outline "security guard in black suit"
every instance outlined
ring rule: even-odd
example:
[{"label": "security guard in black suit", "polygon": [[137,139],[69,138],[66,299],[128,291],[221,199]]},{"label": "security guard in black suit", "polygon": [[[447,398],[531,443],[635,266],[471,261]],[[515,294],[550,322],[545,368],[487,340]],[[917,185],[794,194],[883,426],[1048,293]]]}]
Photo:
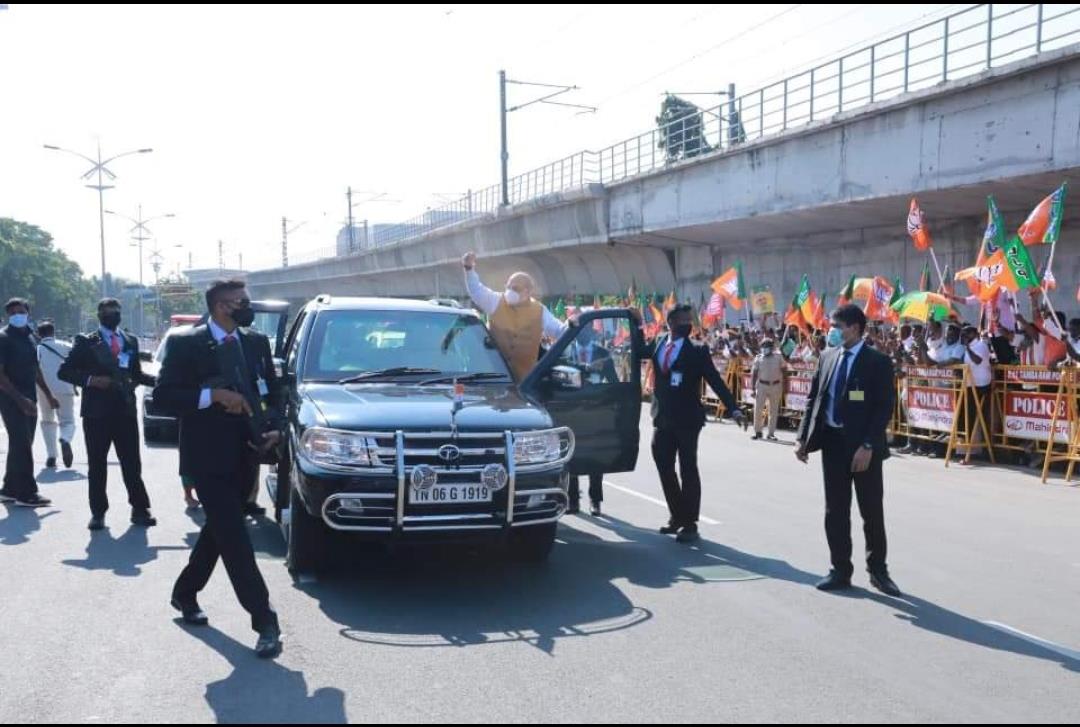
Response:
[{"label": "security guard in black suit", "polygon": [[832,313],[828,349],[822,356],[813,379],[805,416],[798,431],[796,457],[805,464],[811,452],[822,451],[826,506],[825,527],[831,555],[832,571],[816,585],[820,590],[831,591],[850,587],[853,570],[850,525],[851,492],[853,483],[864,526],[867,565],[872,585],[887,595],[900,596],[900,591],[889,575],[886,564],[886,538],[883,513],[883,461],[890,456],[886,436],[886,429],[893,412],[895,389],[892,363],[889,357],[866,345],[863,340],[866,324],[865,314],[856,305],[843,305]]},{"label": "security guard in black suit", "polygon": [[[701,482],[697,462],[697,450],[699,435],[706,422],[706,410],[701,401],[701,381],[705,380],[721,400],[730,416],[746,430],[748,423],[716,368],[707,347],[689,340],[693,325],[691,305],[678,305],[667,314],[670,334],[644,347],[643,359],[653,358],[655,380],[651,411],[655,429],[652,444],[652,452],[659,474],[670,513],[669,523],[659,529],[662,534],[676,534],[679,542],[689,543],[697,540],[701,493]],[[676,457],[678,455],[681,484],[675,470]]]},{"label": "security guard in black suit", "polygon": [[103,298],[98,305],[99,330],[77,337],[68,357],[58,370],[57,377],[63,381],[83,388],[81,412],[88,459],[89,498],[91,511],[90,530],[101,530],[104,526],[104,518],[109,505],[107,494],[107,458],[110,447],[115,447],[132,510],[131,522],[145,526],[154,526],[157,520],[150,514],[150,501],[141,474],[140,447],[135,389],[138,385],[155,386],[156,378],[142,372],[137,338],[120,329],[121,305],[116,298]]},{"label": "security guard in black suit", "polygon": [[[180,419],[180,475],[192,478],[207,519],[187,564],[174,585],[171,602],[189,624],[202,625],[209,621],[196,599],[209,580],[220,555],[239,601],[250,615],[253,629],[260,633],[255,652],[264,659],[278,655],[281,648],[279,621],[270,604],[268,591],[255,560],[253,547],[244,520],[243,509],[250,488],[252,447],[265,452],[279,444],[284,426],[281,394],[275,374],[268,339],[258,332],[241,332],[239,328],[251,325],[254,315],[243,281],[215,281],[206,293],[210,321],[169,338],[154,401]],[[262,419],[262,429],[252,424]]]}]

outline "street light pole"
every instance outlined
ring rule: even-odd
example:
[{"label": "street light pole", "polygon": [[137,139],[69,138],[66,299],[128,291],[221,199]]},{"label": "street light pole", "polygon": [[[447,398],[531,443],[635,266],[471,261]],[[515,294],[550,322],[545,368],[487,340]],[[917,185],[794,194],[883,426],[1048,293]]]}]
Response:
[{"label": "street light pole", "polygon": [[43,145],[46,149],[65,152],[81,158],[93,165],[87,172],[82,175],[82,180],[91,179],[96,173],[97,185],[87,183],[86,187],[98,190],[99,200],[99,222],[101,257],[101,297],[107,297],[105,246],[104,215],[103,192],[115,186],[104,184],[104,175],[111,180],[116,180],[116,175],[106,166],[111,162],[124,156],[153,152],[152,148],[145,148],[133,150],[116,155],[103,160],[101,153],[100,142],[98,142],[96,152],[96,159],[72,150],[48,144]]},{"label": "street light pole", "polygon": [[138,330],[141,334],[144,325],[143,298],[145,288],[143,270],[144,242],[153,238],[152,234],[147,225],[151,222],[161,219],[173,218],[177,215],[173,213],[168,213],[144,219],[142,212],[142,206],[140,202],[136,218],[129,217],[111,210],[105,210],[104,213],[116,216],[131,222],[134,226],[130,231],[134,233],[132,237],[136,242],[139,252],[139,295],[140,303],[138,313]]}]

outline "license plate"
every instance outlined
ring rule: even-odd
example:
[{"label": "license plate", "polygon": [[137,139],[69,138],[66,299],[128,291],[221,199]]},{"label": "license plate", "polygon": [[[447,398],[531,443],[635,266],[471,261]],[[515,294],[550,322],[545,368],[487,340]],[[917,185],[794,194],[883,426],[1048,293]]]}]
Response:
[{"label": "license plate", "polygon": [[492,493],[489,487],[477,484],[437,484],[426,490],[410,488],[410,502],[414,504],[455,504],[484,503],[492,501]]}]

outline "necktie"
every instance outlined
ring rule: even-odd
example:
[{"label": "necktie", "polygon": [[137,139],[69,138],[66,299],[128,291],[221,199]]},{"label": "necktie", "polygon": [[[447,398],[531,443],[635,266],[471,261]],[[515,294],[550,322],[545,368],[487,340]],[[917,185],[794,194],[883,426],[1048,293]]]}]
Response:
[{"label": "necktie", "polygon": [[224,343],[229,344],[236,343],[238,338],[233,334],[228,334],[224,339]]},{"label": "necktie", "polygon": [[111,342],[110,346],[112,355],[117,360],[121,349],[120,345],[119,336],[114,333],[111,337]]},{"label": "necktie", "polygon": [[851,355],[849,351],[844,351],[842,359],[837,375],[836,385],[834,389],[833,416],[834,421],[840,426],[843,422],[840,404],[846,390],[846,385],[848,373],[848,363]]},{"label": "necktie", "polygon": [[670,371],[671,361],[675,349],[674,341],[669,341],[667,345],[667,349],[665,353],[663,364],[663,371],[666,373]]}]

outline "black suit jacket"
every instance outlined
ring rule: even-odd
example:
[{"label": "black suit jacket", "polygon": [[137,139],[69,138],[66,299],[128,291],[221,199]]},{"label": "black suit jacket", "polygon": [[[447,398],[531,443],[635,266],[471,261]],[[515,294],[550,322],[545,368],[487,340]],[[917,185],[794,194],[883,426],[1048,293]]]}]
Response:
[{"label": "black suit jacket", "polygon": [[[121,353],[127,355],[129,365],[127,369],[122,369],[99,331],[76,336],[72,350],[57,372],[58,379],[83,388],[81,415],[85,418],[102,418],[120,413],[133,417],[137,416],[135,389],[137,385],[154,386],[156,382],[155,378],[142,372],[137,338],[122,330],[118,329],[122,344]],[[114,380],[114,385],[106,390],[87,386],[87,381],[92,376],[108,376]]]},{"label": "black suit jacket", "polygon": [[[164,412],[178,417],[180,425],[180,474],[197,478],[209,474],[230,474],[250,459],[250,427],[244,416],[228,414],[216,404],[199,410],[201,391],[222,374],[215,349],[217,345],[207,325],[201,325],[169,337],[158,384],[153,393],[154,401]],[[263,378],[268,388],[266,416],[268,429],[284,430],[283,399],[280,383],[276,376],[268,338],[260,333],[238,331],[251,389],[258,392],[257,380]]]},{"label": "black suit jacket", "polygon": [[[853,449],[865,443],[871,444],[876,455],[884,459],[890,456],[887,444],[886,430],[893,413],[895,394],[895,384],[892,363],[888,356],[864,344],[860,352],[850,364],[846,390],[838,403],[843,423],[842,429],[846,443]],[[827,350],[821,357],[812,382],[805,415],[800,425],[797,441],[810,453],[821,449],[821,435],[826,425],[826,406],[834,377],[843,349],[839,347]],[[851,398],[851,391],[863,391],[862,401]]]},{"label": "black suit jacket", "polygon": [[584,366],[585,362],[581,361],[580,356],[582,348],[577,346],[571,346],[567,351],[575,357],[575,365],[581,367],[583,371],[583,375],[587,377],[594,373],[598,373],[602,383],[619,383],[618,375],[611,352],[606,348],[595,342],[590,342],[587,350],[592,349],[586,355],[589,361],[594,364],[601,363],[600,371],[586,371]]},{"label": "black suit jacket", "polygon": [[[688,339],[684,340],[678,355],[671,363],[670,370],[665,372],[660,362],[656,361],[656,352],[663,352],[669,339],[668,335],[644,347],[644,357],[654,361],[654,391],[652,399],[651,413],[655,427],[665,429],[702,428],[706,421],[706,408],[701,401],[701,381],[705,380],[721,400],[729,414],[737,409],[737,405],[721,374],[716,370],[709,348]],[[672,386],[672,375],[676,373],[681,374],[681,381],[678,386]]]}]

